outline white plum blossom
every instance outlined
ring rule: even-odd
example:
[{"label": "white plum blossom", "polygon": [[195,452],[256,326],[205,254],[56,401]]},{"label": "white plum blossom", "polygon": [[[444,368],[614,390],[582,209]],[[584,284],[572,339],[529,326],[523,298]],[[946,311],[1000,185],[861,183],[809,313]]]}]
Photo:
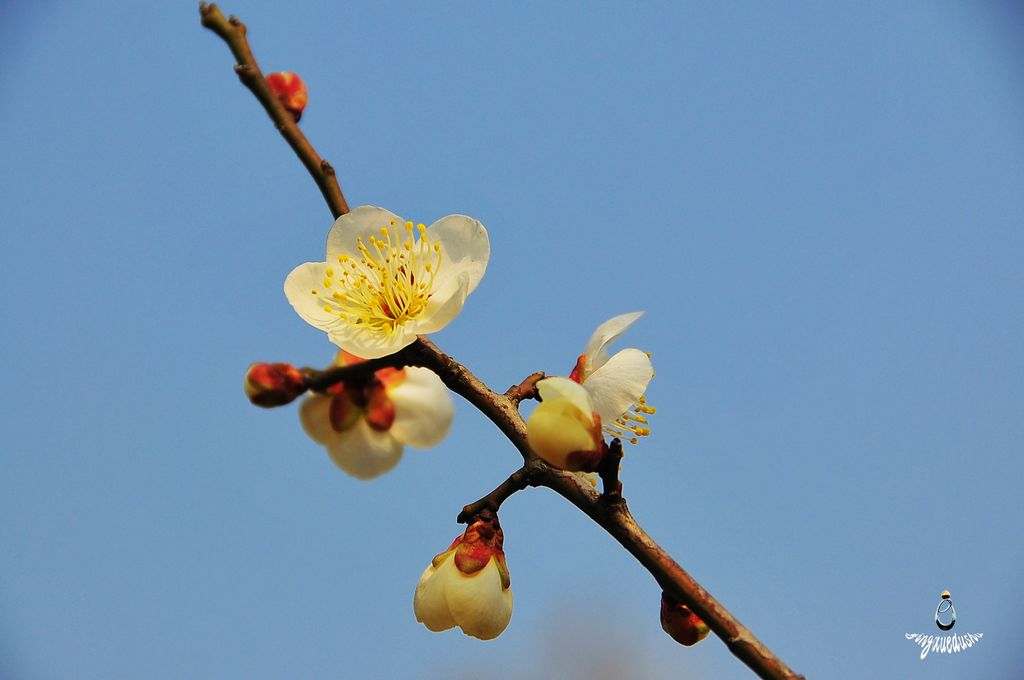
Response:
[{"label": "white plum blossom", "polygon": [[467,635],[484,640],[493,639],[502,633],[510,621],[513,605],[509,576],[502,547],[503,537],[496,517],[492,515],[473,522],[449,549],[437,555],[423,572],[416,587],[413,606],[416,619],[433,632],[441,632],[457,626]]},{"label": "white plum blossom", "polygon": [[407,221],[380,207],[361,206],[338,218],[327,235],[326,262],[306,263],[295,268],[286,279],[284,289],[289,302],[306,322],[326,332],[332,343],[353,354],[367,359],[387,356],[413,343],[418,335],[439,331],[459,314],[468,295],[477,287],[486,270],[490,252],[488,235],[481,222],[463,215],[449,215],[427,227]]},{"label": "white plum blossom", "polygon": [[[420,367],[406,367],[399,369],[387,368],[376,371],[373,376],[357,381],[340,382],[323,393],[310,393],[300,407],[300,417],[304,430],[315,441],[324,446],[334,463],[347,473],[359,479],[372,479],[389,471],[399,462],[406,444],[419,448],[429,448],[441,442],[449,431],[454,413],[454,406],[450,395],[438,376],[428,369]],[[360,361],[357,357],[339,351],[338,364],[345,365]]]},{"label": "white plum blossom", "polygon": [[607,347],[619,337],[641,316],[644,312],[631,312],[614,317],[603,323],[594,331],[570,376],[571,379],[581,384],[590,397],[594,410],[601,418],[604,432],[610,436],[624,438],[635,444],[638,438],[650,434],[646,417],[656,411],[647,404],[644,395],[649,382],[654,373],[649,354],[634,348],[623,349],[609,358]]}]

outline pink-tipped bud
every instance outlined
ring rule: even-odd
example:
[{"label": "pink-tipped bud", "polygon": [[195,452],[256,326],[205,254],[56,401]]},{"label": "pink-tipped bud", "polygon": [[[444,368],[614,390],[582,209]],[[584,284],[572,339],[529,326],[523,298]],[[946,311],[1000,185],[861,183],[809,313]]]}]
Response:
[{"label": "pink-tipped bud", "polygon": [[306,390],[306,379],[303,373],[293,366],[286,363],[257,363],[251,365],[247,372],[244,384],[246,395],[253,404],[267,408],[289,404]]},{"label": "pink-tipped bud", "polygon": [[676,641],[685,646],[693,646],[708,636],[710,629],[697,615],[690,611],[688,607],[676,601],[670,594],[662,592],[660,619],[663,630]]},{"label": "pink-tipped bud", "polygon": [[266,75],[266,82],[284,106],[293,116],[296,122],[300,120],[303,112],[308,102],[308,92],[306,86],[299,76],[293,72],[277,72]]}]

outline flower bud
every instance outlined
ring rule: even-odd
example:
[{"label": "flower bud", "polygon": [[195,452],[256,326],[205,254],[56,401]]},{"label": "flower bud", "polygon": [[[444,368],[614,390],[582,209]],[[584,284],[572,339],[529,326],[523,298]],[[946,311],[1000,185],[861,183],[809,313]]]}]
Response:
[{"label": "flower bud", "polygon": [[537,388],[542,401],[529,417],[527,424],[528,439],[531,447],[538,456],[553,466],[570,471],[593,471],[597,469],[606,449],[603,439],[600,416],[595,413],[588,393],[581,385],[567,378],[553,377],[538,381]]},{"label": "flower bud", "polygon": [[296,122],[300,121],[302,113],[308,102],[308,92],[304,83],[296,73],[290,72],[275,72],[265,77],[267,83],[286,109],[292,114]]},{"label": "flower bud", "polygon": [[684,605],[678,602],[668,593],[662,592],[660,617],[663,630],[679,643],[685,646],[692,646],[704,639],[709,634],[710,629],[697,615],[693,613]]},{"label": "flower bud", "polygon": [[306,388],[304,374],[293,366],[286,363],[257,363],[250,366],[246,375],[244,385],[246,395],[253,404],[267,408],[288,404],[304,392]]},{"label": "flower bud", "polygon": [[439,632],[458,626],[467,635],[484,640],[493,639],[502,633],[510,621],[513,606],[509,574],[502,549],[503,535],[495,515],[485,510],[448,549],[435,557],[421,576],[414,595],[414,610],[416,619],[432,631]]}]

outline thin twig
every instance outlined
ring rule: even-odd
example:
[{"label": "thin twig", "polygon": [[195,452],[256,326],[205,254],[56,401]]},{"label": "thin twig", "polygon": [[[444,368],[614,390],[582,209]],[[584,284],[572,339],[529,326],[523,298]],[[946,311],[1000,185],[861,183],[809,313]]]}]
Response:
[{"label": "thin twig", "polygon": [[358,380],[369,377],[378,370],[385,368],[400,368],[406,365],[404,350],[392,355],[377,359],[373,359],[343,366],[336,366],[320,371],[312,369],[303,369],[307,376],[306,389],[321,392],[336,384],[345,380]]},{"label": "thin twig", "polygon": [[248,42],[246,26],[235,16],[226,19],[216,4],[202,2],[200,6],[201,24],[221,37],[229,46],[237,62],[235,70],[241,81],[254,95],[263,106],[278,130],[294,151],[315,181],[335,218],[350,211],[332,166],[319,156],[294,119],[270,88],[258,66]]},{"label": "thin twig", "polygon": [[[762,678],[774,680],[801,678],[759,640],[680,566],[635,522],[624,499],[613,494],[600,495],[577,475],[553,468],[536,457],[528,444],[525,424],[518,410],[518,394],[500,394],[491,390],[465,367],[441,351],[428,339],[422,337],[403,351],[403,364],[424,366],[434,371],[451,390],[461,395],[491,420],[519,451],[527,464],[493,492],[479,502],[489,503],[507,498],[522,481],[517,475],[522,471],[529,485],[545,486],[560,494],[608,532],[649,571],[661,587],[697,614],[723,641],[732,653]],[[214,4],[200,6],[204,24],[227,41],[240,65],[253,67],[240,75],[284,133],[281,124],[294,123],[260,77],[258,83],[250,84],[259,73],[245,38],[245,27],[234,17],[229,24]],[[321,182],[326,173],[318,174],[309,162],[320,158],[296,128],[303,145],[298,145],[285,135],[318,184],[333,213],[337,215],[348,211],[339,190],[334,200]],[[472,511],[473,503],[462,512]]]},{"label": "thin twig", "polygon": [[525,465],[514,472],[504,481],[491,492],[477,501],[466,505],[457,517],[457,522],[470,524],[482,511],[486,510],[497,513],[502,503],[515,493],[524,489],[530,485],[531,473],[529,467]]},{"label": "thin twig", "polygon": [[621,498],[622,485],[618,478],[619,470],[623,454],[622,446],[620,438],[614,438],[609,445],[598,470],[599,475],[602,480],[603,493],[602,497],[606,503],[616,501]]},{"label": "thin twig", "polygon": [[545,372],[539,371],[528,376],[519,384],[511,387],[505,392],[505,396],[518,405],[521,401],[531,399],[538,399],[537,382],[545,377]]}]

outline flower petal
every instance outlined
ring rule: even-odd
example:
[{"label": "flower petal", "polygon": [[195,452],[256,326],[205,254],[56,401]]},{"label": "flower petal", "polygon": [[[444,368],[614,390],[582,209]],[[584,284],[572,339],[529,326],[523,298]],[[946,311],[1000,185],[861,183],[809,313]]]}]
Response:
[{"label": "flower petal", "polygon": [[[592,429],[588,429],[582,421],[581,414],[564,399],[542,403],[532,412],[527,421],[528,441],[534,452],[541,458],[552,465],[561,469],[568,469],[569,465],[569,455],[578,452],[585,452],[595,450],[596,444]],[[565,412],[566,405],[571,410],[570,414]]]},{"label": "flower petal", "polygon": [[394,333],[390,335],[383,333],[373,332],[364,327],[349,325],[342,323],[328,332],[328,337],[330,341],[339,347],[359,357],[366,359],[373,359],[390,355],[415,342],[417,333],[415,327],[409,324],[396,326]]},{"label": "flower petal", "polygon": [[331,427],[330,412],[331,396],[316,394],[309,394],[303,401],[299,410],[301,424],[307,435],[319,444],[327,446],[333,443],[337,439],[338,433]]},{"label": "flower petal", "polygon": [[613,342],[619,337],[637,320],[642,316],[644,312],[638,311],[619,315],[610,319],[599,325],[590,338],[583,353],[588,357],[588,371],[593,371],[602,366],[607,360],[607,346]]},{"label": "flower petal", "polygon": [[567,400],[575,406],[580,412],[588,416],[593,410],[588,391],[579,384],[567,378],[555,376],[543,379],[537,382],[537,388],[543,403],[561,399]]},{"label": "flower petal", "polygon": [[445,592],[452,616],[465,634],[484,640],[496,638],[508,626],[512,613],[512,597],[510,589],[504,589],[495,558],[494,558],[481,570],[470,576],[454,569],[447,582]]},{"label": "flower petal", "polygon": [[388,389],[388,395],[395,408],[395,418],[390,431],[393,437],[400,442],[419,448],[425,448],[434,446],[441,442],[448,433],[454,414],[454,406],[453,401],[446,388],[438,376],[430,370],[422,367],[407,367],[405,380]]},{"label": "flower petal", "polygon": [[601,417],[604,423],[609,424],[628,410],[644,393],[653,374],[653,369],[649,357],[639,349],[629,348],[620,351],[584,380],[583,386],[590,396],[595,410]]},{"label": "flower petal", "polygon": [[439,241],[442,249],[442,263],[437,272],[437,285],[441,286],[446,278],[467,274],[469,283],[467,294],[474,291],[485,272],[490,255],[489,238],[486,230],[478,220],[464,215],[453,214],[442,218],[428,227],[426,235],[429,239]]},{"label": "flower petal", "polygon": [[445,592],[447,580],[451,576],[450,572],[457,571],[454,566],[452,557],[450,556],[436,568],[431,564],[423,572],[417,585],[414,596],[414,611],[417,621],[424,624],[428,629],[434,632],[439,632],[453,628],[457,624],[451,614]]},{"label": "flower petal", "polygon": [[412,332],[419,334],[428,334],[441,330],[459,314],[469,293],[469,274],[463,274],[453,279],[449,279],[443,288],[431,295],[422,317],[414,322]]},{"label": "flower petal", "polygon": [[345,254],[359,261],[362,255],[358,248],[357,238],[361,237],[368,247],[370,235],[381,237],[380,227],[397,228],[399,234],[404,234],[404,220],[390,211],[379,207],[366,205],[358,207],[339,217],[331,228],[327,238],[327,266],[338,266],[338,257]]},{"label": "flower petal", "polygon": [[354,426],[338,434],[337,438],[328,446],[328,453],[335,464],[347,473],[361,480],[368,480],[379,476],[391,470],[399,461],[403,452],[403,446],[391,436],[389,432],[378,432],[369,427],[364,418],[359,418]]},{"label": "flower petal", "polygon": [[344,326],[344,322],[335,314],[324,310],[324,289],[323,282],[326,266],[324,262],[317,263],[307,262],[293,269],[286,279],[283,289],[288,300],[300,317],[315,327],[328,332]]}]

